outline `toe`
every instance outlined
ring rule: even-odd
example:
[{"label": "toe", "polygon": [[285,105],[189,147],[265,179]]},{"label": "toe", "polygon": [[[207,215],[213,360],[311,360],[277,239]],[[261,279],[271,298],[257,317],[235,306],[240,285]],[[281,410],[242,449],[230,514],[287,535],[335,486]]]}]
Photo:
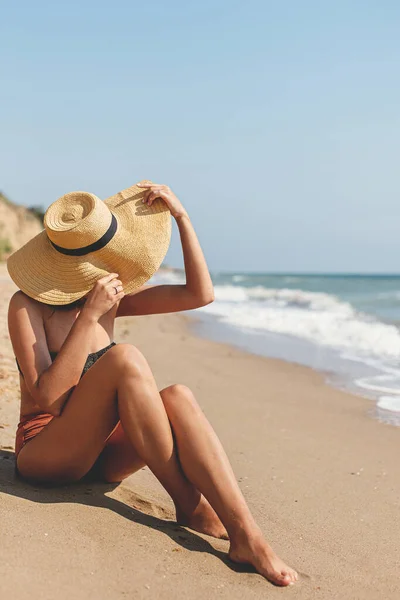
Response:
[{"label": "toe", "polygon": [[298,577],[298,576],[295,570],[290,568],[288,568],[288,569],[284,571],[290,578],[290,581],[294,583],[295,582],[297,581]]},{"label": "toe", "polygon": [[284,586],[290,585],[292,583],[291,579],[290,574],[285,571],[282,571],[280,575],[277,579],[277,583]]}]

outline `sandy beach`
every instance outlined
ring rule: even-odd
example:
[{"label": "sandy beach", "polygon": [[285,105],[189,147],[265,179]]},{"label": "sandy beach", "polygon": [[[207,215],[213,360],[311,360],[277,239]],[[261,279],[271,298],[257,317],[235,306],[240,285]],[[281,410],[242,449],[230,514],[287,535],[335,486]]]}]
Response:
[{"label": "sandy beach", "polygon": [[173,523],[173,504],[147,467],[118,485],[100,484],[80,484],[50,488],[30,485],[14,478],[14,434],[19,415],[18,376],[8,335],[6,317],[9,298],[16,289],[1,266],[0,333],[2,342],[0,357],[0,532],[0,590],[2,598],[43,600],[133,598],[223,598],[230,599],[287,598],[333,600],[394,600],[400,597],[399,495],[400,471],[398,463],[399,429],[377,422],[371,415],[372,403],[326,386],[322,375],[304,367],[252,355],[224,345],[193,336],[189,318],[183,315],[124,318],[117,321],[116,340],[136,344],[148,359],[160,389],[176,381],[190,386],[224,445],[245,496],[268,540],[280,555],[302,575],[299,583],[287,590],[274,587],[257,574],[227,561],[228,542],[192,532]]}]

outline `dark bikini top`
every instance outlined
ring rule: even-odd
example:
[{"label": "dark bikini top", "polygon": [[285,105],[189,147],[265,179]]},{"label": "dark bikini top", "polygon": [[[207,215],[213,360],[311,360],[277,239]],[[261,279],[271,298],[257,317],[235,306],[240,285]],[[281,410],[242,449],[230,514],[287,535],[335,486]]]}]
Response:
[{"label": "dark bikini top", "polygon": [[[82,371],[81,376],[82,377],[96,361],[112,347],[117,344],[115,342],[111,342],[109,345],[103,348],[96,352],[89,354],[86,360],[84,367]],[[52,363],[59,352],[50,352]],[[17,359],[16,358],[16,363],[19,371],[23,378],[23,374]]]}]

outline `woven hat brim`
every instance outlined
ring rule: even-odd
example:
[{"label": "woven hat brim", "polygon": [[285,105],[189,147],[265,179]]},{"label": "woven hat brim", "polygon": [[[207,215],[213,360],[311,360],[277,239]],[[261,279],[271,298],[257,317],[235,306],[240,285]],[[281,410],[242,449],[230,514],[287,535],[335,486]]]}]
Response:
[{"label": "woven hat brim", "polygon": [[151,278],[161,265],[169,246],[171,234],[171,216],[168,208],[162,200],[156,200],[150,207],[142,203],[144,189],[133,186],[105,200],[105,202],[117,219],[117,231],[113,238],[104,248],[83,256],[75,256],[65,255],[57,251],[50,242],[45,231],[41,232],[10,256],[7,262],[7,266],[10,276],[19,288],[30,297],[47,304],[61,305],[70,303],[86,295],[92,288],[98,279],[111,272],[118,273],[123,285],[125,294],[131,293]]}]

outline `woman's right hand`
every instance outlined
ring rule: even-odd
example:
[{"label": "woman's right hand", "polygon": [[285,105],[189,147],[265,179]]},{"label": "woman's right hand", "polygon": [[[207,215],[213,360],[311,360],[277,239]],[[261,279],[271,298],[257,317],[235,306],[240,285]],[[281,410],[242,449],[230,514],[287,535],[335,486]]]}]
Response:
[{"label": "woman's right hand", "polygon": [[124,293],[122,283],[118,278],[118,274],[114,273],[111,273],[98,280],[88,295],[81,312],[89,313],[98,320],[103,315],[107,312],[124,297]]}]

